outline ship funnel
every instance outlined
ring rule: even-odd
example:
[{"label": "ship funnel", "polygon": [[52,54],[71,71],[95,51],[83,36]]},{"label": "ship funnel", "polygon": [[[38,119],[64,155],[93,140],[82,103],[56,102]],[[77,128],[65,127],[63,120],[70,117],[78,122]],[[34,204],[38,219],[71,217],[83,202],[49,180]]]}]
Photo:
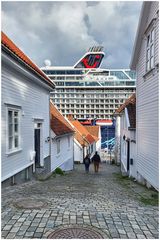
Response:
[{"label": "ship funnel", "polygon": [[87,52],[74,66],[74,68],[99,68],[101,63],[104,56],[104,52],[102,52],[103,48],[102,46],[92,46],[94,47],[90,47]]}]

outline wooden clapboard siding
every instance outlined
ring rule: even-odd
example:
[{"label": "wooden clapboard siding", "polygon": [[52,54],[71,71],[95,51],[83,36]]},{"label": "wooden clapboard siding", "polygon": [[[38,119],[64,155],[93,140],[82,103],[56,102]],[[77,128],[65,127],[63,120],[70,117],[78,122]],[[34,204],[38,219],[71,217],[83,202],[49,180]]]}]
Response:
[{"label": "wooden clapboard siding", "polygon": [[[2,114],[2,153],[1,157],[2,159],[2,180],[4,180],[18,172],[33,164],[33,161],[31,162],[30,152],[34,150],[34,118],[43,119],[42,125],[43,145],[43,159],[49,155],[49,143],[44,141],[49,135],[49,88],[45,88],[41,85],[41,81],[35,75],[32,79],[32,74],[17,65],[17,69],[15,66],[15,60],[9,58],[6,60],[2,53],[2,100],[1,104]],[[6,144],[7,140],[7,104],[15,105],[21,107],[20,118],[20,123],[21,151],[17,152],[13,154],[7,154]],[[33,80],[33,78],[37,78],[37,85]]]},{"label": "wooden clapboard siding", "polygon": [[[59,136],[60,142],[60,152],[61,153],[57,154],[57,146],[56,139],[53,140],[51,144],[51,171],[53,171],[58,167],[59,167],[64,171],[74,170],[73,169],[73,161],[74,163],[73,156],[73,134],[71,133],[70,135],[66,136]],[[51,137],[54,138],[55,136],[55,135],[51,129]],[[68,147],[68,136],[70,139],[70,147]]]},{"label": "wooden clapboard siding", "polygon": [[[137,171],[152,185],[158,190],[158,143],[159,141],[158,134],[159,124],[158,126],[159,118],[158,102],[159,96],[159,77],[158,72],[156,68],[145,76],[146,66],[146,41],[144,36],[142,41],[138,60],[136,68],[137,74],[137,91],[136,89],[137,107],[136,114],[137,118],[136,122],[137,144]],[[152,20],[152,19],[157,17],[158,2],[151,2],[148,19],[146,23],[146,29]],[[155,34],[155,49],[154,47],[155,55],[155,66],[158,61],[158,52],[159,54],[158,43],[159,40],[158,35],[158,19],[156,19]]]}]

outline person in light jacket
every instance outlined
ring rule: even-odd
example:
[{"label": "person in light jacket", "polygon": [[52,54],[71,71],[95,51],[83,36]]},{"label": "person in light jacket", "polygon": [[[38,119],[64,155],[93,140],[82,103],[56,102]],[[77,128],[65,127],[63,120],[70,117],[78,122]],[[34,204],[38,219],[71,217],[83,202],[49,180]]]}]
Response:
[{"label": "person in light jacket", "polygon": [[99,156],[97,151],[96,151],[92,159],[92,161],[94,164],[94,168],[95,172],[98,172],[99,168],[99,165],[101,161],[100,156]]}]

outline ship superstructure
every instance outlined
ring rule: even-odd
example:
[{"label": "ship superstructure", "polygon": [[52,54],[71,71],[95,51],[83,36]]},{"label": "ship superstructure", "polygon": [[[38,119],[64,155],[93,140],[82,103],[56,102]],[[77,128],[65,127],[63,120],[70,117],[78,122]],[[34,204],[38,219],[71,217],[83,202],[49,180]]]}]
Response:
[{"label": "ship superstructure", "polygon": [[100,68],[101,63],[104,56],[103,47],[91,47],[88,51],[73,67],[66,67],[46,66],[41,68],[56,85],[55,91],[51,93],[51,99],[61,112],[65,116],[72,115],[74,119],[84,120],[88,119],[92,120],[99,119],[112,119],[113,114],[116,109],[131,95],[135,92],[136,84],[135,73],[127,69],[104,69]]}]

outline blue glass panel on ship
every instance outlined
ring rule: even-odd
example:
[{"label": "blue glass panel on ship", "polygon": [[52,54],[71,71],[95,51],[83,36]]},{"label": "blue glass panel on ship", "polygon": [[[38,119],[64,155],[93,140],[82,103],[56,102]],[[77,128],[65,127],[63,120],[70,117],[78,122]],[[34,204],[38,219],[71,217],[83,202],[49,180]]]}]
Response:
[{"label": "blue glass panel on ship", "polygon": [[115,146],[115,122],[113,119],[113,124],[108,126],[101,126],[101,149],[105,149],[109,151],[109,150],[113,150],[114,144]]}]

